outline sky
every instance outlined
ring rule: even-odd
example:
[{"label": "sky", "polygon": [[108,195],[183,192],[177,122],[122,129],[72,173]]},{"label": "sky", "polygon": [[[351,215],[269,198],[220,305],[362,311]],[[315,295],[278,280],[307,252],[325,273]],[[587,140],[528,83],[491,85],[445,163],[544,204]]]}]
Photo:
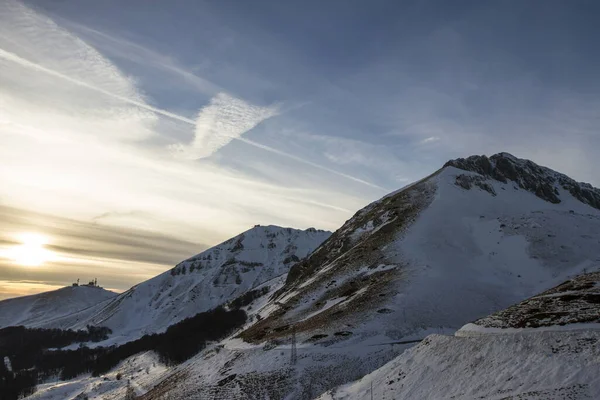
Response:
[{"label": "sky", "polygon": [[44,291],[95,278],[105,287],[119,292],[257,224],[334,230],[363,206],[440,168],[447,159],[505,151],[560,171],[580,181],[600,185],[600,54],[598,50],[600,3],[593,0],[561,1],[412,1],[247,1],[41,0],[0,0],[0,299]]}]

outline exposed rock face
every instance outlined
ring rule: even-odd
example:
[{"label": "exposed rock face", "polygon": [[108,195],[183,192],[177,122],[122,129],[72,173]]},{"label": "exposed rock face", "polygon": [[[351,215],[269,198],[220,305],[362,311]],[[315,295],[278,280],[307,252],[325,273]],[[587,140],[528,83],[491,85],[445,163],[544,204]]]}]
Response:
[{"label": "exposed rock face", "polygon": [[[522,189],[526,190],[547,201],[556,204],[561,202],[559,188],[560,186],[580,201],[600,210],[600,190],[587,183],[581,183],[550,169],[536,164],[531,161],[517,158],[507,153],[500,153],[489,157],[483,156],[474,156],[448,161],[443,167],[450,166],[468,171],[472,171],[504,183],[514,182]],[[470,183],[466,181],[457,179],[457,185],[469,189]],[[480,181],[472,183],[485,190],[490,191],[482,186]]]},{"label": "exposed rock face", "polygon": [[491,185],[486,182],[486,178],[479,176],[467,175],[461,174],[456,177],[456,184],[467,190],[471,189],[475,185],[481,189],[486,191],[495,196],[496,194],[495,190],[492,185]]},{"label": "exposed rock face", "polygon": [[576,323],[593,323],[600,322],[600,271],[581,275],[556,287],[487,317],[478,320],[474,323],[484,327],[499,328],[536,328],[542,326],[564,325]]}]

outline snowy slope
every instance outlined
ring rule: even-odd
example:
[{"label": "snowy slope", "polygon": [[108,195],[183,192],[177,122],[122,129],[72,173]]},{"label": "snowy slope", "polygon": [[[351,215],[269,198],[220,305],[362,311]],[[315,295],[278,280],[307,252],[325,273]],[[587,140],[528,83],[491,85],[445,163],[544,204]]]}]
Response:
[{"label": "snowy slope", "polygon": [[[240,334],[245,343],[229,342],[208,364],[205,353],[176,369],[177,374],[185,370],[188,377],[168,390],[176,398],[251,398],[252,393],[265,393],[271,398],[311,399],[328,389],[360,377],[392,359],[410,344],[398,343],[422,338],[432,333],[452,333],[466,323],[509,306],[595,266],[600,260],[600,212],[592,200],[599,190],[575,182],[555,172],[503,153],[488,159],[491,168],[478,173],[478,157],[474,167],[456,161],[423,180],[391,194],[359,211],[304,261],[291,269],[284,287],[260,311],[262,319]],[[290,369],[290,346],[294,329],[298,344],[298,364]]]},{"label": "snowy slope", "polygon": [[121,400],[126,399],[127,387],[131,386],[136,395],[143,394],[153,386],[157,380],[162,378],[168,369],[159,362],[159,357],[153,352],[146,352],[134,356],[120,363],[114,370],[107,374],[99,377],[95,377],[88,375],[83,375],[68,381],[60,382],[48,382],[38,385],[37,390],[34,394],[27,399],[64,400]]},{"label": "snowy slope", "polygon": [[409,350],[393,361],[357,382],[320,396],[318,400],[369,400],[372,382],[374,399],[398,400],[407,399],[492,399],[552,400],[565,399],[575,400],[600,398],[600,368],[598,364],[600,336],[600,331],[580,332],[536,332],[532,333],[463,338],[450,336],[432,335],[415,347]]},{"label": "snowy slope", "polygon": [[331,233],[310,228],[304,231],[273,226],[257,226],[241,234],[180,263],[171,270],[133,287],[112,300],[79,313],[43,324],[48,327],[73,328],[83,327],[89,324],[108,327],[114,332],[108,342],[103,342],[96,345],[105,345],[111,343],[121,343],[141,337],[145,334],[163,331],[169,326],[181,320],[225,303],[273,278],[287,273],[290,267],[307,255],[324,241]]},{"label": "snowy slope", "polygon": [[320,400],[371,399],[371,389],[373,398],[384,399],[600,399],[600,288],[600,272],[581,276],[555,288],[461,328],[455,337],[436,335],[429,336],[422,342],[384,366],[354,383],[333,390],[319,397]]},{"label": "snowy slope", "polygon": [[56,290],[33,295],[9,299],[0,301],[0,328],[22,325],[27,326],[35,325],[88,308],[103,302],[116,296],[116,293],[111,292],[98,287],[84,286],[66,287]]},{"label": "snowy slope", "polygon": [[[600,211],[581,202],[561,187],[557,188],[561,203],[552,203],[526,190],[509,180],[505,183],[475,173],[448,166],[429,178],[401,192],[375,203],[360,211],[304,262],[291,270],[287,284],[278,301],[286,305],[247,332],[243,338],[253,341],[290,335],[282,326],[294,324],[298,330],[332,335],[337,330],[346,330],[347,325],[361,325],[357,332],[362,336],[371,336],[383,331],[392,339],[399,339],[422,330],[444,328],[457,329],[465,322],[505,307],[582,271],[600,258],[598,239],[600,235]],[[490,191],[475,186],[467,190],[459,183],[464,176],[482,180]]]}]

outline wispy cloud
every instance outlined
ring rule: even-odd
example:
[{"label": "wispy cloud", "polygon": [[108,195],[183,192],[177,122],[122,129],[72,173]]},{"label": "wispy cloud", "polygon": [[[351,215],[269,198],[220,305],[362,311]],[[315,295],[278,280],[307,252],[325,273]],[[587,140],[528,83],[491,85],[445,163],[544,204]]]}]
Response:
[{"label": "wispy cloud", "polygon": [[[6,259],[0,267],[0,280],[32,280],[54,285],[70,282],[74,275],[84,276],[93,269],[107,286],[123,289],[166,269],[168,264],[234,235],[258,223],[270,223],[301,228],[313,226],[334,230],[355,208],[367,201],[347,191],[339,191],[321,177],[326,176],[333,180],[343,175],[345,182],[360,182],[363,188],[370,183],[245,137],[247,132],[279,112],[278,106],[261,107],[228,94],[216,94],[194,119],[158,106],[136,87],[136,83],[96,50],[46,17],[14,1],[0,2],[0,123],[1,195],[4,206],[11,207],[2,220],[13,214],[38,223],[21,222],[0,228],[0,246],[12,246],[5,238],[20,231],[35,230],[52,238],[52,250],[61,254],[61,259],[41,268],[25,270]],[[281,172],[294,173],[295,185],[283,184],[252,174],[252,168],[230,169],[216,157],[205,156],[226,150],[232,140],[242,143],[242,154],[250,153],[247,148],[255,149],[254,160],[265,160],[264,154],[275,155],[278,163],[268,166]],[[194,139],[185,149],[196,157],[204,157],[202,163],[174,158],[163,146],[151,146],[146,143],[158,136],[170,137],[172,125]],[[45,224],[31,214],[31,210],[57,218]]]},{"label": "wispy cloud", "polygon": [[[171,57],[166,56],[140,44],[118,36],[86,27],[66,20],[67,25],[84,34],[107,51],[121,58],[143,65],[150,64],[176,77],[181,78],[183,83],[190,83],[202,93],[213,96],[208,105],[201,109],[195,123],[195,136],[191,143],[187,144],[180,143],[169,146],[173,153],[184,158],[194,159],[207,157],[233,140],[237,140],[249,145],[349,180],[354,182],[384,191],[389,190],[374,183],[306,159],[293,154],[241,136],[267,119],[299,109],[311,102],[301,101],[294,105],[274,105],[262,107],[251,104],[226,92],[224,88],[194,73]],[[191,125],[191,120],[187,118],[178,119]]]},{"label": "wispy cloud", "polygon": [[431,136],[429,137],[428,137],[419,141],[419,144],[423,145],[436,142],[440,140],[440,137],[436,136]]},{"label": "wispy cloud", "polygon": [[225,93],[220,93],[211,99],[210,103],[201,109],[196,120],[194,141],[189,145],[176,145],[171,148],[180,156],[190,159],[195,159],[208,157],[235,139],[239,139],[243,135],[263,121],[277,115],[279,111],[277,106],[263,107],[253,105]]},{"label": "wispy cloud", "polygon": [[255,127],[261,122],[278,114],[280,109],[276,106],[264,107],[253,105],[224,93],[220,93],[211,100],[210,104],[201,110],[196,121],[161,108],[151,106],[141,100],[116,94],[94,85],[74,78],[65,74],[35,63],[0,48],[0,58],[16,63],[21,66],[59,78],[81,87],[86,88],[146,111],[152,112],[196,127],[194,142],[188,146],[180,144],[171,146],[171,150],[185,158],[192,159],[203,158],[209,156],[233,140],[239,140],[250,145],[288,158],[293,160],[375,188],[383,188],[369,182],[304,159],[255,141],[242,138],[243,134]]},{"label": "wispy cloud", "polygon": [[94,45],[98,45],[103,50],[114,56],[134,62],[141,65],[150,66],[160,69],[167,73],[175,75],[183,80],[186,85],[191,84],[195,90],[199,91],[204,94],[213,95],[225,90],[216,84],[196,74],[182,66],[173,58],[157,52],[128,39],[94,29],[65,19],[64,23],[76,32],[80,33]]}]

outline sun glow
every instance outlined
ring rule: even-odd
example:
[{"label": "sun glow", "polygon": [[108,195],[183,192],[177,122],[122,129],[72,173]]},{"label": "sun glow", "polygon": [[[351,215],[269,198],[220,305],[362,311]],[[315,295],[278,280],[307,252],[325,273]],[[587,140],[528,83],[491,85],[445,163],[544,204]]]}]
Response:
[{"label": "sun glow", "polygon": [[14,262],[24,266],[39,266],[54,258],[54,253],[48,250],[44,247],[48,242],[47,237],[36,233],[25,233],[18,235],[18,237],[22,244],[12,249],[11,256]]}]

